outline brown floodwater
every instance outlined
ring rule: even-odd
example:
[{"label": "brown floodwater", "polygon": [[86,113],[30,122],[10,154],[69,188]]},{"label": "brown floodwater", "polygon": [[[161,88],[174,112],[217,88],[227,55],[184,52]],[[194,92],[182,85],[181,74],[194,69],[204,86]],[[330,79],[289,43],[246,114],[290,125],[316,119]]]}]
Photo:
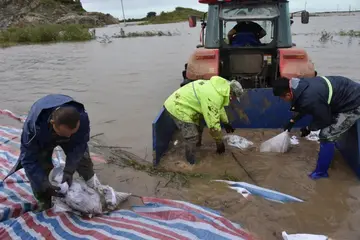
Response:
[{"label": "brown floodwater", "polygon": [[[25,113],[34,101],[40,97],[50,93],[59,93],[71,95],[85,104],[91,118],[92,134],[105,133],[102,139],[109,144],[133,147],[133,151],[144,157],[146,149],[150,158],[152,150],[151,135],[151,124],[165,100],[180,85],[184,64],[199,42],[199,26],[191,30],[186,23],[160,25],[144,26],[130,26],[123,28],[127,32],[153,30],[173,31],[181,34],[177,36],[121,39],[115,39],[109,44],[104,44],[94,41],[83,43],[61,43],[46,45],[20,46],[6,49],[0,49],[0,96],[1,108],[6,108],[19,113]],[[306,49],[314,61],[319,74],[333,74],[346,76],[360,81],[360,75],[358,70],[360,53],[360,38],[336,37],[331,41],[324,43],[319,42],[320,31],[338,32],[342,29],[346,30],[359,29],[360,14],[353,16],[331,17],[315,17],[310,19],[310,23],[306,25],[301,24],[299,18],[295,18],[295,22],[292,27],[294,35],[293,40],[298,46]],[[105,28],[97,29],[98,36],[105,34],[110,36],[121,30],[119,26],[113,25]]]},{"label": "brown floodwater", "polygon": [[[151,161],[152,150],[151,135],[151,124],[167,96],[180,85],[183,66],[199,41],[199,28],[190,29],[186,23],[147,26],[130,26],[123,29],[127,31],[162,30],[178,31],[180,36],[121,39],[115,39],[109,44],[103,44],[96,41],[84,43],[62,43],[46,45],[21,46],[0,50],[0,95],[1,107],[20,113],[26,113],[33,102],[40,97],[50,93],[69,94],[84,103],[91,118],[92,134],[105,133],[98,139],[106,144],[131,147],[131,151]],[[110,184],[120,191],[129,191],[142,196],[156,196],[187,200],[221,210],[231,219],[240,223],[263,239],[278,239],[282,230],[292,233],[311,233],[326,234],[336,239],[347,240],[360,239],[360,230],[356,227],[360,219],[360,188],[358,181],[341,158],[337,156],[329,179],[311,181],[306,174],[314,168],[318,147],[317,143],[304,141],[285,154],[259,154],[256,149],[245,151],[229,149],[223,157],[215,155],[212,140],[205,136],[204,146],[199,150],[198,165],[190,168],[184,161],[181,145],[175,146],[163,160],[164,167],[192,173],[197,172],[210,174],[214,178],[233,176],[243,181],[283,192],[307,200],[303,203],[280,204],[256,197],[246,200],[239,194],[218,183],[211,183],[209,178],[191,178],[185,189],[180,182],[159,176],[150,176],[146,173],[127,168],[117,168],[112,165],[97,165],[97,171],[102,181]],[[352,16],[332,17],[312,17],[308,25],[302,25],[299,18],[295,18],[292,30],[294,34],[293,40],[298,46],[306,49],[314,62],[320,75],[342,75],[360,81],[359,63],[360,53],[360,38],[337,37],[325,42],[319,41],[321,31],[336,32],[343,30],[359,30],[360,14]],[[276,133],[261,130],[252,132],[238,131],[240,135],[248,138],[258,144]],[[119,30],[120,26],[110,26],[96,30],[99,37],[103,34],[111,35]]]}]

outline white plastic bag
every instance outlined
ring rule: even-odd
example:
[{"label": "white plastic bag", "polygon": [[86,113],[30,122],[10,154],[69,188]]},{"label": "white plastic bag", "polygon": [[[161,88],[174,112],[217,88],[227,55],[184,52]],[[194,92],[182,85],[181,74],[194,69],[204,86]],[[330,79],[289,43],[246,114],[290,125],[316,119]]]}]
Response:
[{"label": "white plastic bag", "polygon": [[284,230],[282,233],[282,235],[283,239],[286,240],[329,240],[331,239],[326,236],[322,235],[304,234],[292,234],[288,235]]},{"label": "white plastic bag", "polygon": [[226,143],[230,146],[236,147],[240,149],[246,149],[253,145],[253,142],[250,141],[243,137],[236,135],[227,135],[222,138],[228,142]]},{"label": "white plastic bag", "polygon": [[61,182],[63,173],[64,163],[53,169],[49,175],[49,181],[54,185],[60,186],[62,188],[61,192],[67,193],[64,198],[53,197],[53,202],[54,206],[53,208],[55,212],[71,211],[79,215],[91,217],[94,215],[98,215],[115,209],[119,204],[127,199],[132,194],[128,193],[122,193],[116,192],[109,186],[102,185],[97,178],[96,175],[87,182],[82,179],[74,179],[71,186],[66,191],[66,186],[62,186]]},{"label": "white plastic bag", "polygon": [[316,131],[311,131],[309,135],[307,136],[306,137],[307,140],[312,141],[319,141],[319,136],[320,130]]},{"label": "white plastic bag", "polygon": [[[59,198],[55,197],[53,202],[55,212],[73,210],[74,212],[89,216],[101,214],[103,211],[102,204],[100,199],[100,195],[93,189],[87,186],[83,179],[74,179],[71,186],[68,189],[66,193],[64,198]],[[63,173],[63,164],[62,166],[55,168],[50,172],[49,177],[50,182],[54,185],[60,186]]]},{"label": "white plastic bag", "polygon": [[290,140],[289,132],[288,131],[284,131],[276,136],[264,142],[260,145],[260,152],[271,152],[284,153],[288,151],[291,143]]},{"label": "white plastic bag", "polygon": [[291,146],[292,145],[298,145],[299,143],[299,141],[297,137],[296,136],[292,136],[290,139]]}]

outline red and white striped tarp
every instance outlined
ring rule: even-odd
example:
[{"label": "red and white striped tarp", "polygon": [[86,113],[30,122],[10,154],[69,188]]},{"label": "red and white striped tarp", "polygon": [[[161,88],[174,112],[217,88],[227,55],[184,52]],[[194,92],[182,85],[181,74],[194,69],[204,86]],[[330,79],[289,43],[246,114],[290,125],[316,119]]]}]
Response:
[{"label": "red and white striped tarp", "polygon": [[[130,210],[115,211],[108,215],[88,219],[69,213],[55,213],[51,210],[39,213],[30,212],[37,207],[27,178],[23,170],[20,170],[0,184],[0,240],[13,239],[95,239],[166,239],[193,240],[197,239],[216,240],[229,239],[227,240],[244,239],[249,240],[254,238],[237,224],[228,220],[215,211],[199,206],[185,202],[164,199],[144,197],[142,199],[144,205],[134,207]],[[0,175],[1,179],[7,174],[15,163],[19,154],[19,138],[21,133],[20,129],[0,125]],[[61,155],[55,154],[53,160],[54,166],[64,159]],[[18,120],[23,119],[16,116],[9,111],[5,111],[6,115]],[[0,110],[0,115],[4,112]]]}]

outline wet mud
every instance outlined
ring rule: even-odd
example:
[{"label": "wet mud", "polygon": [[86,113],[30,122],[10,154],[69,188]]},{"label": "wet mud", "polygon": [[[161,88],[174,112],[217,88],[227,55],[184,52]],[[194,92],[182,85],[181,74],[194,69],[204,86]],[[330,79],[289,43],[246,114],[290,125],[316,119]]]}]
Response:
[{"label": "wet mud", "polygon": [[[102,181],[113,186],[120,191],[127,191],[139,196],[153,196],[188,201],[215,209],[224,213],[226,217],[240,224],[261,239],[281,239],[281,230],[290,233],[301,233],[324,234],[337,239],[359,239],[359,232],[355,226],[358,219],[359,200],[357,179],[338,153],[335,158],[332,167],[329,172],[331,178],[313,181],[306,175],[315,168],[319,144],[299,137],[300,145],[292,145],[290,151],[284,154],[276,153],[259,153],[259,144],[281,132],[274,130],[252,130],[239,130],[234,133],[254,142],[254,146],[246,151],[227,146],[227,151],[223,156],[215,153],[216,147],[209,134],[205,130],[203,138],[203,146],[198,148],[196,164],[192,166],[187,163],[184,156],[183,141],[179,135],[175,136],[171,148],[161,161],[158,172],[150,167],[146,168],[123,167],[120,171],[113,164],[99,165],[97,171]],[[211,181],[218,179],[246,182],[291,195],[305,201],[301,203],[287,203],[283,204],[270,201],[257,196],[251,196],[247,199],[224,184]],[[141,203],[137,197],[133,197],[123,207]]]}]

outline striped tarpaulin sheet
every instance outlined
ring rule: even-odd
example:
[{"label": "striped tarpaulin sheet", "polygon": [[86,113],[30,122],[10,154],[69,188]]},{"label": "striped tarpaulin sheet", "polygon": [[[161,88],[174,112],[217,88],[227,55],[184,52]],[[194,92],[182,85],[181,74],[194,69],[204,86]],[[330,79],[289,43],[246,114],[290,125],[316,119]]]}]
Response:
[{"label": "striped tarpaulin sheet", "polygon": [[[217,212],[213,210],[186,202],[165,199],[142,197],[143,206],[135,206],[130,210],[121,210],[115,211],[108,215],[88,219],[69,213],[55,213],[51,210],[38,213],[31,213],[37,206],[24,170],[20,170],[0,184],[0,239],[89,239],[170,239],[189,240],[198,239],[217,240],[254,239],[251,235],[241,228],[241,226],[230,221]],[[0,126],[0,178],[4,177],[10,170],[17,160],[19,153],[19,141],[21,130],[6,126]],[[63,156],[55,153],[53,158],[54,166],[63,160]],[[8,111],[7,115],[11,117]]]},{"label": "striped tarpaulin sheet", "polygon": [[103,216],[90,219],[85,219],[70,213],[55,213],[50,210],[35,214],[31,212],[25,213],[20,217],[8,220],[0,224],[0,239],[95,239],[142,239],[146,240],[155,239],[166,239],[193,240],[197,239],[216,240],[220,240],[255,239],[238,225],[233,223],[212,210],[185,202],[165,199],[151,198],[143,197],[144,206],[139,206],[135,207],[131,210],[119,210]]}]

